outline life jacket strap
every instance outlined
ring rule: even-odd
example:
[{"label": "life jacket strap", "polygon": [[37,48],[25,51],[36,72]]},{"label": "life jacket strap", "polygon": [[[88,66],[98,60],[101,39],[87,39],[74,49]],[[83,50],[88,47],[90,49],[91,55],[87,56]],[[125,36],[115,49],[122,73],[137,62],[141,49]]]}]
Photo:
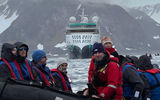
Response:
[{"label": "life jacket strap", "polygon": [[6,66],[8,66],[10,70],[11,76],[13,79],[17,79],[13,70],[11,66],[8,62],[9,61],[7,61],[4,59],[0,59],[0,60],[6,62],[4,63],[8,65]]},{"label": "life jacket strap", "polygon": [[30,66],[29,68],[29,64],[28,60],[25,59],[25,62],[30,75],[32,80],[34,80],[34,79]]}]

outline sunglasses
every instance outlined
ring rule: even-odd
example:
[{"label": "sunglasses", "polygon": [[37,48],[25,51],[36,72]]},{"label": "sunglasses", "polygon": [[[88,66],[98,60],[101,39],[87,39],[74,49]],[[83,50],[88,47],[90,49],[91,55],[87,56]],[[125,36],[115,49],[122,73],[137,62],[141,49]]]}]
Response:
[{"label": "sunglasses", "polygon": [[23,50],[27,51],[27,48],[20,48],[17,50],[21,51]]},{"label": "sunglasses", "polygon": [[107,43],[103,43],[106,44],[113,44],[110,42],[105,42]]}]

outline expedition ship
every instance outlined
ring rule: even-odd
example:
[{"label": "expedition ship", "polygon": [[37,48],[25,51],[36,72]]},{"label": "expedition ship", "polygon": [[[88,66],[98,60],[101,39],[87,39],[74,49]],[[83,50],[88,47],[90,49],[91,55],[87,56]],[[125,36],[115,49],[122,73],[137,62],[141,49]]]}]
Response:
[{"label": "expedition ship", "polygon": [[84,15],[84,8],[82,11],[82,15],[79,16],[81,17],[80,21],[77,21],[75,16],[74,18],[74,16],[70,17],[69,22],[69,24],[66,29],[66,41],[67,47],[69,54],[69,58],[72,59],[86,58],[90,58],[92,55],[92,45],[96,42],[100,42],[100,31],[99,33],[100,28],[97,26],[98,18],[97,16],[92,17],[92,21],[91,19],[90,22],[86,15]]}]

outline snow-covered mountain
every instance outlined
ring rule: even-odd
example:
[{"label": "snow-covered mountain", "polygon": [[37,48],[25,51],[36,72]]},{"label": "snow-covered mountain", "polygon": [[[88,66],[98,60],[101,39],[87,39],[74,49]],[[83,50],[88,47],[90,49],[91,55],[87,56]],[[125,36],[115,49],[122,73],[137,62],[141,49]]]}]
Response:
[{"label": "snow-covered mountain", "polygon": [[8,0],[2,0],[0,3],[0,34],[4,31],[11,26],[11,25],[18,17],[16,10],[10,17],[10,13],[11,13],[9,9],[8,10],[8,5],[7,4]]},{"label": "snow-covered mountain", "polygon": [[153,19],[160,24],[160,2],[159,4],[151,5],[146,5],[141,7],[137,7],[133,8],[139,10],[143,12],[149,16]]}]

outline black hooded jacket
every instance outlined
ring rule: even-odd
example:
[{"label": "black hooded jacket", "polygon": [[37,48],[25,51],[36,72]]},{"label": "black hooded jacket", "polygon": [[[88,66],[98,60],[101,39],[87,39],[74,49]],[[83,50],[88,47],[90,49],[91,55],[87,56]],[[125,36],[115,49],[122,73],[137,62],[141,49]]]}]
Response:
[{"label": "black hooded jacket", "polygon": [[[4,60],[5,58],[8,62],[12,62],[15,63],[13,62],[16,58],[17,61],[17,57],[14,57],[11,53],[11,49],[12,51],[11,47],[15,48],[15,46],[7,43],[2,46],[2,51],[1,56]],[[2,61],[0,61],[0,81],[4,81],[9,78],[11,78],[11,73],[9,67],[8,68],[7,64]],[[35,71],[35,69],[34,71],[31,65],[31,70],[34,78],[35,80],[39,80],[38,76]],[[24,61],[26,57],[22,59],[19,58],[17,62],[20,63],[24,63],[22,62],[26,63]],[[24,44],[19,45],[21,46],[16,45],[19,47],[20,47],[24,45],[28,48],[28,46]],[[19,42],[18,44],[20,44]]]},{"label": "black hooded jacket", "polygon": [[139,57],[139,69],[144,70],[148,70],[153,68],[153,64],[152,66],[151,61],[149,57],[145,55],[143,55]]},{"label": "black hooded jacket", "polygon": [[[29,49],[27,44],[25,44],[22,42],[17,42],[13,45],[15,45],[17,49],[17,55],[16,60],[19,64],[20,63],[24,62],[27,56],[27,53]],[[26,57],[21,57],[18,52],[19,52],[19,48],[21,48],[23,46],[27,48],[26,55]]]},{"label": "black hooded jacket", "polygon": [[4,43],[2,46],[1,57],[2,58],[8,61],[9,62],[14,61],[16,56],[12,54],[12,51],[15,47],[16,49],[16,46],[8,43]]},{"label": "black hooded jacket", "polygon": [[[15,60],[15,56],[10,52],[17,46],[7,43],[5,43],[2,45],[1,58],[7,60],[5,61],[11,62]],[[1,61],[0,66],[0,80],[5,80],[10,77],[11,77],[10,70],[6,64],[3,62],[3,64],[1,60],[0,63]]]},{"label": "black hooded jacket", "polygon": [[[27,54],[29,49],[28,45],[22,42],[17,42],[13,44],[16,46],[17,50],[17,55],[16,60],[20,65],[20,63],[24,63],[27,56]],[[19,52],[19,48],[23,47],[23,46],[27,48],[26,55],[26,57],[21,57],[18,52]],[[33,67],[34,66],[31,66],[31,70],[33,74],[35,81],[40,81],[40,80],[36,71]]]},{"label": "black hooded jacket", "polygon": [[[144,87],[144,83],[140,76],[138,74],[135,68],[131,67],[127,67],[124,71],[123,74],[123,79],[127,82],[124,82],[131,85],[132,87],[133,85],[134,91],[140,91],[141,95],[142,94]],[[120,65],[122,68],[125,64],[130,63],[131,63],[130,60],[123,56],[120,56]],[[134,98],[134,97],[131,99],[137,100],[138,100],[138,98]],[[126,100],[128,100],[127,97]],[[130,99],[132,98],[128,98]]]}]

